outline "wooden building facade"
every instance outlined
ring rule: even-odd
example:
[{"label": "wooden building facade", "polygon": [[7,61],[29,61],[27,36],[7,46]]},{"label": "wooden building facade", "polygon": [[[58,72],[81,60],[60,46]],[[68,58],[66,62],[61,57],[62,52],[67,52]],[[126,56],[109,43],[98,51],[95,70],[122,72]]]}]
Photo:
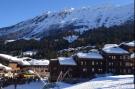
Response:
[{"label": "wooden building facade", "polygon": [[[45,77],[49,76],[49,60],[39,60],[33,59],[31,60],[27,63],[22,64],[24,65],[19,65],[21,66],[21,70],[24,71],[31,70],[35,73],[34,74],[41,76],[39,77]],[[25,62],[27,62],[26,60]],[[29,64],[28,65],[28,63],[29,63]]]},{"label": "wooden building facade", "polygon": [[75,59],[76,63],[77,63],[78,71],[79,76],[77,77],[84,78],[88,78],[93,77],[97,74],[104,74],[105,73],[104,68],[105,70],[105,62],[103,56],[96,52],[90,52],[88,53],[77,53],[77,54],[74,59]]},{"label": "wooden building facade", "polygon": [[51,59],[50,62],[49,71],[50,69],[50,76],[49,80],[52,82],[65,80],[69,80],[69,79],[77,77],[78,73],[77,69],[77,65],[73,58],[71,57],[60,57],[57,59]]},{"label": "wooden building facade", "polygon": [[111,47],[103,48],[102,53],[103,57],[104,56],[106,63],[106,73],[119,74],[117,75],[122,74],[132,74],[133,72],[132,67],[133,69],[132,60],[131,61],[130,56],[129,52],[117,46],[113,47]]}]

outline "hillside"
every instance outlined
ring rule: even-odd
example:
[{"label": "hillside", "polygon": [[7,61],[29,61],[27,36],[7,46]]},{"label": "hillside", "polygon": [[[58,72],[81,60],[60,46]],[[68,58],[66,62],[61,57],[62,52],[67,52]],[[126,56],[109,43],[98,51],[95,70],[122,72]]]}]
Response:
[{"label": "hillside", "polygon": [[[72,42],[77,39],[79,37],[78,34],[83,34],[84,31],[93,30],[91,29],[102,27],[111,27],[116,25],[118,26],[123,24],[126,22],[130,21],[134,21],[134,5],[132,4],[128,4],[130,5],[117,6],[113,5],[109,5],[90,7],[84,7],[79,9],[75,9],[73,8],[65,10],[58,12],[47,12],[40,16],[35,17],[35,18],[24,21],[12,26],[3,28],[0,28],[0,38],[3,39],[29,39],[33,38],[36,39],[40,39],[47,36],[54,35],[54,34],[57,35],[57,32],[71,32],[74,34],[62,34],[62,38],[65,39],[67,39],[68,41]],[[69,39],[73,38],[75,40],[68,40]]]}]

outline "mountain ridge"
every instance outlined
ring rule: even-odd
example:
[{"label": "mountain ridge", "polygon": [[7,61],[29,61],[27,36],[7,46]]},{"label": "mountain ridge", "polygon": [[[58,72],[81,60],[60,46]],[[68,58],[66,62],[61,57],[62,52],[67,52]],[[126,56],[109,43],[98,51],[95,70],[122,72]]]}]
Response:
[{"label": "mountain ridge", "polygon": [[77,9],[77,10],[73,8],[57,12],[52,13],[48,12],[40,16],[36,16],[35,18],[24,21],[12,26],[3,28],[0,28],[0,38],[10,39],[14,39],[31,38],[42,38],[46,36],[50,35],[52,35],[48,32],[54,30],[55,33],[55,30],[62,30],[60,31],[69,30],[73,30],[73,31],[81,34],[85,31],[96,28],[104,26],[107,27],[116,26],[114,25],[119,25],[123,24],[128,21],[133,21],[134,19],[134,8],[133,4],[128,4],[130,5],[120,6],[111,6],[93,7],[87,7],[79,9]]}]

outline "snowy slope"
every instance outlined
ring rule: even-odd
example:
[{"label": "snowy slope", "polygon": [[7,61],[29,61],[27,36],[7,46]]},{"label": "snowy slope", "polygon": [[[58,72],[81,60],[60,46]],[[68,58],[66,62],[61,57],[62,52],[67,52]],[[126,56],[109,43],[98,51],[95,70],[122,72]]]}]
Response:
[{"label": "snowy slope", "polygon": [[91,81],[79,84],[69,87],[63,89],[134,89],[133,78],[134,80],[133,75],[120,75],[118,76],[111,76],[98,78],[91,80]]},{"label": "snowy slope", "polygon": [[[34,82],[27,84],[18,85],[17,88],[18,89],[43,89],[44,85],[41,81],[36,81],[38,82]],[[52,89],[63,89],[63,88],[71,86],[70,84],[65,84],[67,83],[58,82],[60,83],[57,83],[59,87],[60,88],[57,87],[53,88],[49,88]],[[14,89],[14,85],[10,85],[12,86],[9,86],[3,89]]]},{"label": "snowy slope", "polygon": [[[112,76],[104,77],[96,78],[90,81],[78,84],[73,85],[60,82],[56,84],[58,84],[57,86],[59,87],[49,88],[52,89],[134,89],[133,80],[133,78],[134,80],[133,75],[120,75],[116,76]],[[19,85],[18,84],[17,89],[42,89],[42,88],[44,84],[41,82],[33,82],[33,83],[23,85]],[[14,89],[14,85],[10,85],[12,86],[9,86],[3,89]]]},{"label": "snowy slope", "polygon": [[52,30],[59,29],[64,30],[63,28],[71,26],[71,25],[75,27],[73,30],[81,33],[89,29],[96,28],[103,26],[109,27],[115,25],[119,25],[131,20],[133,21],[134,17],[134,5],[132,4],[128,4],[130,5],[120,6],[108,5],[92,7],[84,7],[80,9],[75,9],[73,8],[65,10],[58,12],[47,12],[44,14],[40,16],[38,16],[32,19],[27,20],[12,26],[4,28],[0,28],[0,37],[3,37],[11,39],[28,38],[41,38],[47,35],[49,35],[49,31]]}]

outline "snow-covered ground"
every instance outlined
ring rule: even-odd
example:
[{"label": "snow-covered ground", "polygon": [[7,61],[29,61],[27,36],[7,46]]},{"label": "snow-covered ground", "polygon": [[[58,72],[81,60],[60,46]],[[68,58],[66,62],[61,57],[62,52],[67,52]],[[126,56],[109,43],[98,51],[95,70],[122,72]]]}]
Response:
[{"label": "snow-covered ground", "polygon": [[63,89],[134,89],[133,80],[133,78],[134,80],[133,75],[120,75],[118,76],[112,76],[104,77],[96,78],[90,81],[83,83],[79,84],[66,88]]},{"label": "snow-covered ground", "polygon": [[[52,88],[49,89],[53,89],[134,89],[133,80],[133,78],[134,80],[133,75],[120,75],[118,76],[111,76],[96,78],[90,81],[86,82],[73,85],[68,84],[64,83],[58,83],[59,88],[58,87]],[[33,83],[22,85],[17,86],[17,89],[42,89],[43,87],[43,83],[39,82],[35,82]],[[12,85],[10,86],[3,89],[14,89],[14,86]]]},{"label": "snow-covered ground", "polygon": [[[43,89],[44,85],[43,83],[39,81],[40,82],[35,82],[23,85],[17,85],[17,89]],[[68,84],[65,83],[60,82],[56,84],[59,84],[57,86],[59,87],[49,88],[52,89],[59,89],[57,88],[62,89],[70,86],[72,85]],[[15,89],[14,86],[15,85],[10,85],[12,86],[9,86],[3,89]]]}]

